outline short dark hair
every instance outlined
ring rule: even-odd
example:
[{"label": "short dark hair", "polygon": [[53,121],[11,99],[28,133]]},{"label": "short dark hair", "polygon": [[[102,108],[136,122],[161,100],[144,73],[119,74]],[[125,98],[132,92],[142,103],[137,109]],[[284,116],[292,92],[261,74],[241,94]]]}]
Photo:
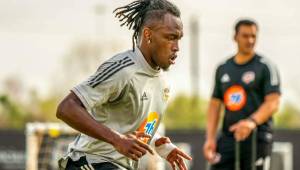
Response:
[{"label": "short dark hair", "polygon": [[248,19],[242,19],[238,21],[235,26],[235,34],[237,34],[239,30],[240,27],[244,25],[249,26],[253,26],[254,25],[258,30],[258,25],[257,24],[254,20]]},{"label": "short dark hair", "polygon": [[137,0],[127,5],[117,8],[112,12],[116,13],[115,17],[119,18],[120,23],[121,21],[121,26],[126,25],[130,29],[134,30],[133,36],[132,37],[133,49],[134,51],[135,43],[139,43],[138,42],[139,35],[142,28],[147,21],[151,19],[162,19],[166,13],[169,13],[177,17],[180,17],[180,10],[173,4],[167,0]]}]

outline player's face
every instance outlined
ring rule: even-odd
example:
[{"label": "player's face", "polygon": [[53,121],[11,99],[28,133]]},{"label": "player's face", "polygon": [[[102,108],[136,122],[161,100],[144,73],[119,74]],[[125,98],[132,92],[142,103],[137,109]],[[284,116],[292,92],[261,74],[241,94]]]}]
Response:
[{"label": "player's face", "polygon": [[239,28],[239,29],[235,36],[235,40],[237,43],[239,52],[246,54],[250,54],[254,52],[255,42],[256,44],[257,27],[254,25],[248,26],[250,25],[241,25]]},{"label": "player's face", "polygon": [[171,64],[175,64],[175,60],[177,57],[177,53],[179,50],[179,40],[182,38],[183,34],[183,26],[180,18],[177,17],[170,14],[166,14],[164,17],[164,21],[159,23],[152,31],[150,50],[151,50],[151,57],[154,63],[158,66],[164,70],[168,70],[168,69]]}]

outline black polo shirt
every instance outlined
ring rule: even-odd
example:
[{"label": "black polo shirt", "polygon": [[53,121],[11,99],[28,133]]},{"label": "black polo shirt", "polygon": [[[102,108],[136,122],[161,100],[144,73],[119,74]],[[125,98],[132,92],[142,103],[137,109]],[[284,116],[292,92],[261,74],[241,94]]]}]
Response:
[{"label": "black polo shirt", "polygon": [[[215,84],[213,93],[212,97],[220,99],[224,103],[225,107],[225,112],[222,129],[224,133],[229,133],[229,127],[240,120],[247,118],[253,113],[257,110],[264,101],[265,96],[271,93],[280,93],[280,81],[278,72],[275,66],[267,59],[256,54],[251,60],[244,64],[240,65],[234,62],[234,57],[232,57],[218,67],[216,71],[215,80]],[[272,117],[268,121],[258,127],[258,131],[272,132]]]}]

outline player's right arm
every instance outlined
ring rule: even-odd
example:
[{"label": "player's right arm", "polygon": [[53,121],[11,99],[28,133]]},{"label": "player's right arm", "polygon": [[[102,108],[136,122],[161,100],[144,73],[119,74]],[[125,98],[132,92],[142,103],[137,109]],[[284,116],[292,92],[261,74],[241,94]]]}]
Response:
[{"label": "player's right arm", "polygon": [[135,135],[123,135],[97,122],[86,110],[80,99],[72,92],[64,98],[62,102],[58,105],[56,116],[63,121],[75,129],[87,135],[92,137],[106,142],[111,144],[115,147],[117,151],[134,160],[138,160],[142,156],[148,151],[151,153],[153,153],[152,149],[141,141],[137,139]]},{"label": "player's right arm", "polygon": [[209,105],[207,113],[207,117],[206,134],[206,139],[205,143],[203,147],[203,152],[204,156],[207,160],[208,161],[212,163],[215,161],[216,155],[216,136],[218,125],[219,120],[220,116],[220,112],[222,104],[222,102],[221,100],[216,98],[212,98],[209,103]]},{"label": "player's right arm", "polygon": [[222,104],[222,98],[223,94],[222,94],[220,78],[221,76],[221,66],[219,66],[216,71],[215,76],[215,83],[212,96],[209,105],[207,112],[206,139],[205,143],[203,147],[203,152],[204,156],[210,163],[214,163],[216,158],[216,134],[218,126],[220,116],[220,112]]}]

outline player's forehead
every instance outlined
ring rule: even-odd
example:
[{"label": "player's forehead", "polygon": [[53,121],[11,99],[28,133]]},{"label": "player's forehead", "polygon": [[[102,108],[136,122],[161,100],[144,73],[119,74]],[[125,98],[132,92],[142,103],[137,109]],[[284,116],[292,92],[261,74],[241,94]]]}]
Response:
[{"label": "player's forehead", "polygon": [[241,25],[238,30],[238,33],[244,34],[247,33],[256,34],[257,30],[257,27],[254,25]]},{"label": "player's forehead", "polygon": [[158,30],[164,33],[168,33],[177,34],[181,36],[183,35],[183,26],[182,22],[180,18],[168,13],[166,14],[165,14],[161,21],[157,23],[157,27],[156,25],[157,30]]}]

